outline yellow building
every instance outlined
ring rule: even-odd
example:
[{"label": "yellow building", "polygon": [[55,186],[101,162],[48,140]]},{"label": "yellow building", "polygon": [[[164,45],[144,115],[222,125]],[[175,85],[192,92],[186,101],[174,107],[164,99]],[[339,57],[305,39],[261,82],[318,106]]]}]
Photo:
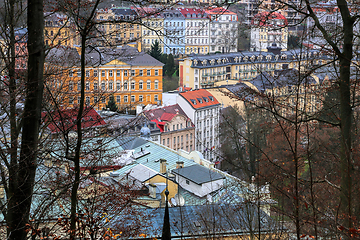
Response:
[{"label": "yellow building", "polygon": [[[147,54],[130,47],[125,46],[121,48],[107,49],[87,50],[87,64],[85,74],[85,103],[99,110],[104,109],[112,98],[120,109],[133,109],[138,105],[157,104],[161,103],[162,85],[162,68],[163,64]],[[54,93],[61,95],[62,103],[62,107],[74,107],[80,103],[80,95],[81,85],[80,81],[81,73],[78,64],[80,56],[77,49],[65,49],[57,48],[51,50],[47,59],[47,65],[46,70],[50,75],[47,81]]]},{"label": "yellow building", "polygon": [[44,13],[45,17],[44,36],[45,45],[50,46],[65,46],[72,47],[76,44],[78,44],[77,34],[72,24],[70,19],[64,14],[56,12],[48,12]]},{"label": "yellow building", "polygon": [[179,82],[180,86],[190,87],[194,89],[211,87],[216,86],[218,82],[224,81],[224,83],[232,80],[239,82],[243,80],[249,80],[254,78],[262,72],[267,72],[271,75],[275,74],[277,70],[292,68],[298,69],[300,65],[302,69],[306,69],[306,67],[324,63],[329,60],[320,51],[316,50],[303,51],[299,50],[285,51],[280,51],[280,48],[273,46],[268,48],[268,52],[241,52],[235,53],[217,54],[190,56],[183,59],[179,62]]},{"label": "yellow building", "polygon": [[98,10],[97,14],[96,19],[99,23],[98,28],[99,34],[97,41],[102,45],[107,46],[111,45],[116,46],[131,43],[137,47],[140,52],[141,48],[141,32],[140,19],[137,14],[135,10],[127,7],[114,7],[110,9],[102,9]]}]

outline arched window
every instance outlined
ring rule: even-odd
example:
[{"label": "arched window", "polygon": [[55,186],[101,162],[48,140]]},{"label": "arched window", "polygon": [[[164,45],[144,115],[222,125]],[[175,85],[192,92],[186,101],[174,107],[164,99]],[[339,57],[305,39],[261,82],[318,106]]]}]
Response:
[{"label": "arched window", "polygon": [[141,79],[139,82],[139,90],[142,90],[143,88],[143,81]]},{"label": "arched window", "polygon": [[128,90],[128,82],[126,80],[124,83],[124,90]]}]

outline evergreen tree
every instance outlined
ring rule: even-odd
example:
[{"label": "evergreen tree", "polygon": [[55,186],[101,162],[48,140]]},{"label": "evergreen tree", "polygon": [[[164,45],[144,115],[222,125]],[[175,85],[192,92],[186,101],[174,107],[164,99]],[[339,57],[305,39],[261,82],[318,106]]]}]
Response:
[{"label": "evergreen tree", "polygon": [[167,60],[164,67],[165,73],[167,76],[171,77],[175,71],[175,65],[174,58],[172,54],[170,54],[167,56]]},{"label": "evergreen tree", "polygon": [[152,45],[149,53],[151,56],[160,61],[161,61],[162,53],[158,40],[156,40]]},{"label": "evergreen tree", "polygon": [[118,106],[116,104],[114,100],[114,96],[110,96],[108,103],[106,106],[106,108],[110,110],[110,111],[117,112],[118,110]]}]

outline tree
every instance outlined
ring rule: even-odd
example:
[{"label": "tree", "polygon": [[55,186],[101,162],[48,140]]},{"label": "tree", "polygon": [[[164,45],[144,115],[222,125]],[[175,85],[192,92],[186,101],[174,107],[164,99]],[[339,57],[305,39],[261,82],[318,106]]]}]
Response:
[{"label": "tree", "polygon": [[161,61],[162,52],[160,48],[160,44],[159,44],[158,40],[154,40],[156,41],[152,44],[149,54],[156,59],[160,61]]},{"label": "tree", "polygon": [[[27,25],[27,52],[29,53],[27,64],[27,79],[18,79],[16,74],[17,68],[16,64],[18,58],[15,46],[19,41],[16,37],[15,30],[23,24],[25,13],[23,6],[26,3],[11,0],[2,2],[1,18],[2,22],[1,36],[5,43],[1,49],[2,68],[1,72],[4,77],[2,84],[2,101],[1,110],[4,114],[2,120],[5,120],[3,127],[10,131],[5,131],[6,135],[1,137],[3,140],[7,139],[1,147],[1,159],[2,163],[1,176],[1,183],[4,187],[8,201],[1,206],[6,222],[8,239],[26,239],[35,178],[37,163],[38,146],[39,142],[40,117],[43,94],[43,73],[44,59],[43,32],[44,25],[43,18],[43,0],[32,0],[28,1],[26,11],[27,17],[26,21]],[[21,103],[17,102],[20,96],[23,101]],[[19,93],[24,90],[25,94]]]},{"label": "tree", "polygon": [[108,103],[106,106],[106,108],[110,110],[110,111],[117,112],[118,110],[118,108],[115,102],[114,97],[115,96],[110,96]]}]

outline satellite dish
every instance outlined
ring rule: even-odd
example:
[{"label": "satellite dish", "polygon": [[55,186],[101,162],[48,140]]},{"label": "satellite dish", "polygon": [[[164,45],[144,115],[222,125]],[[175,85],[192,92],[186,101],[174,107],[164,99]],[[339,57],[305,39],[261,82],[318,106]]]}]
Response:
[{"label": "satellite dish", "polygon": [[185,201],[182,195],[180,194],[176,194],[174,197],[176,204],[175,206],[184,206],[185,202]]}]

